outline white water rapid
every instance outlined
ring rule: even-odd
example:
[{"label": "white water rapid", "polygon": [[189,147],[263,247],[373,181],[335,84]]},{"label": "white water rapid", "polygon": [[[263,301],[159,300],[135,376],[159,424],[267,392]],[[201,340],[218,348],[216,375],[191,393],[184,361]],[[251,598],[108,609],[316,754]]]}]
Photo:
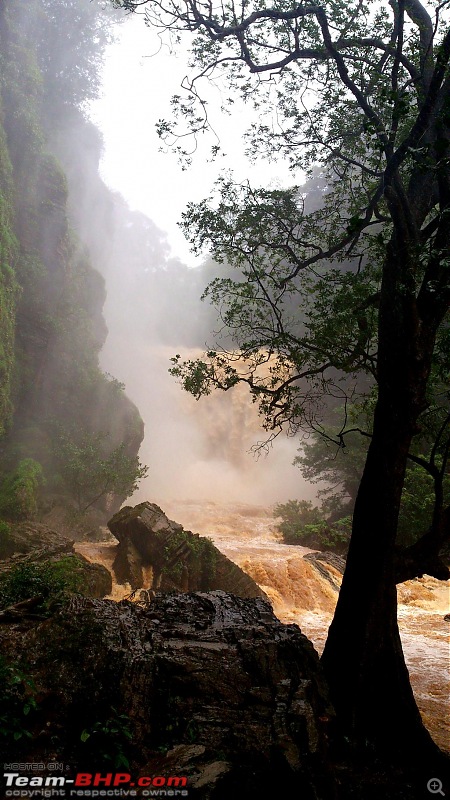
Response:
[{"label": "white water rapid", "polygon": [[[165,502],[162,508],[170,518],[180,522],[185,528],[209,537],[220,550],[250,575],[264,590],[272,602],[276,615],[284,622],[297,624],[321,653],[337,599],[337,592],[303,556],[310,551],[306,548],[284,545],[276,529],[276,522],[270,509],[242,504],[227,505],[210,502]],[[425,723],[437,743],[444,749],[450,749],[450,735],[448,715],[448,703],[450,688],[449,659],[449,623],[443,619],[449,608],[449,582],[444,583],[426,576],[398,586],[399,609],[398,616],[402,642],[414,692]],[[103,543],[80,543],[76,548],[90,560],[103,563],[111,572],[116,546],[111,540]],[[111,599],[119,600],[131,593],[130,587],[114,584]],[[338,584],[340,573],[331,567],[326,567]]]}]

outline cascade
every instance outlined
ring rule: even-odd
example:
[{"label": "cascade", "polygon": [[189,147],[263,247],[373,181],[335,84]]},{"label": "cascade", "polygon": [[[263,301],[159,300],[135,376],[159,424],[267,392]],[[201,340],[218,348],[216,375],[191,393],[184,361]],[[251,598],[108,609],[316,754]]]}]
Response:
[{"label": "cascade", "polygon": [[[242,503],[226,504],[212,502],[164,501],[164,509],[169,517],[181,523],[184,527],[209,537],[222,552],[251,576],[267,594],[279,619],[286,623],[296,623],[311,640],[318,651],[322,651],[337,598],[340,574],[332,565],[326,565],[327,578],[303,557],[312,551],[307,548],[282,544],[271,509]],[[448,610],[449,582],[441,582],[428,576],[405,582],[398,587],[399,610],[398,614],[400,631],[406,660],[417,702],[425,723],[439,746],[448,749],[449,735],[447,708],[450,685],[448,654],[448,622],[443,619]],[[77,550],[90,560],[102,563],[111,571],[115,553],[115,542],[110,535],[107,541],[95,543],[85,542],[77,544]],[[121,586],[113,580],[111,599],[121,600],[132,592],[128,585]]]}]

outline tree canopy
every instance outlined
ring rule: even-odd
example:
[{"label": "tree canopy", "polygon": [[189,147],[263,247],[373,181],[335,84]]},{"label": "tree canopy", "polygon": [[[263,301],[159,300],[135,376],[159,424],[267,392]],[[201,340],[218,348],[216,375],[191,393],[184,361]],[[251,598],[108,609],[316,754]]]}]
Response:
[{"label": "tree canopy", "polygon": [[[306,170],[312,181],[316,167],[324,187],[320,204],[311,203],[302,187],[257,189],[225,176],[218,184],[218,198],[187,208],[184,223],[195,247],[208,246],[216,260],[227,260],[241,272],[237,279],[217,279],[206,291],[221,308],[226,337],[201,360],[184,364],[178,356],[172,369],[195,396],[245,380],[270,429],[320,423],[317,409],[328,395],[344,405],[371,385],[375,386],[370,442],[354,509],[352,535],[339,600],[322,659],[342,728],[361,748],[371,744],[390,751],[424,755],[432,749],[415,706],[402,653],[396,617],[395,579],[403,558],[403,577],[429,573],[449,576],[437,557],[450,525],[450,508],[445,506],[442,489],[449,448],[447,391],[449,327],[446,318],[450,300],[448,230],[450,210],[450,99],[448,2],[410,0],[292,3],[288,0],[214,3],[201,0],[116,0],[116,5],[144,12],[147,23],[169,33],[176,46],[185,32],[191,36],[194,77],[185,80],[186,94],[173,99],[178,121],[160,121],[160,135],[172,141],[182,157],[189,155],[179,125],[180,119],[196,137],[208,127],[208,106],[201,92],[201,79],[217,80],[231,109],[237,92],[256,107],[259,117],[248,134],[248,147],[254,156],[285,155],[294,171]],[[396,539],[402,488],[413,441],[434,408],[436,438],[423,465],[435,479],[436,498],[430,527],[408,553],[399,554]]]},{"label": "tree canopy", "polygon": [[58,444],[58,460],[61,479],[76,502],[78,511],[84,512],[110,494],[117,494],[125,499],[131,496],[138,487],[139,483],[148,474],[148,467],[140,462],[137,456],[127,454],[125,444],[121,443],[113,449],[106,433],[81,432],[77,437],[61,433]]},{"label": "tree canopy", "polygon": [[[114,39],[117,32],[116,27],[121,21],[121,16],[111,14],[111,8],[100,0],[91,0],[87,3],[76,0],[61,0],[56,4],[50,0],[42,0],[39,11],[34,21],[33,29],[28,32],[32,43],[36,48],[37,62],[43,77],[45,99],[47,111],[60,110],[71,105],[85,108],[88,103],[98,96],[101,83],[101,67],[103,62],[105,49]],[[23,27],[27,32],[27,24],[24,19]]]}]

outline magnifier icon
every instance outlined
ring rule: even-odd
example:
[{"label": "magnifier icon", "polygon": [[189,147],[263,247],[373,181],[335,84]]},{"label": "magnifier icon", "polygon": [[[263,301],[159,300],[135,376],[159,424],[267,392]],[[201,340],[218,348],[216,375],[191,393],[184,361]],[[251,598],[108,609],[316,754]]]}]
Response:
[{"label": "magnifier icon", "polygon": [[442,781],[438,778],[431,778],[427,783],[427,787],[428,791],[432,794],[439,794],[445,797],[445,793],[443,791],[443,786]]}]

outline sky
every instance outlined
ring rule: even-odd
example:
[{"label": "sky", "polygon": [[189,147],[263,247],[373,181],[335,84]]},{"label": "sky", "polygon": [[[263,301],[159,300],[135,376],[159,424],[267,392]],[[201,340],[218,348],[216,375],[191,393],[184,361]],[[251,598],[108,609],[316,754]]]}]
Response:
[{"label": "sky", "polygon": [[215,130],[220,130],[221,145],[227,156],[208,164],[209,148],[215,139],[205,137],[194,155],[192,167],[183,172],[175,153],[160,152],[161,146],[155,127],[158,120],[171,118],[170,97],[180,91],[181,80],[189,71],[186,52],[176,55],[161,44],[155,32],[145,26],[142,16],[130,15],[122,26],[118,39],[107,51],[104,71],[102,95],[91,106],[91,117],[103,132],[105,148],[101,168],[101,176],[110,188],[121,193],[132,209],[142,211],[167,233],[173,256],[177,256],[189,266],[198,264],[177,224],[188,202],[201,200],[208,195],[216,178],[225,170],[233,168],[235,177],[240,180],[250,178],[256,185],[273,183],[288,185],[294,183],[284,163],[251,164],[244,154],[245,146],[241,136],[251,115],[248,109],[235,103],[232,116],[219,113],[220,96],[210,88],[208,100]]}]

